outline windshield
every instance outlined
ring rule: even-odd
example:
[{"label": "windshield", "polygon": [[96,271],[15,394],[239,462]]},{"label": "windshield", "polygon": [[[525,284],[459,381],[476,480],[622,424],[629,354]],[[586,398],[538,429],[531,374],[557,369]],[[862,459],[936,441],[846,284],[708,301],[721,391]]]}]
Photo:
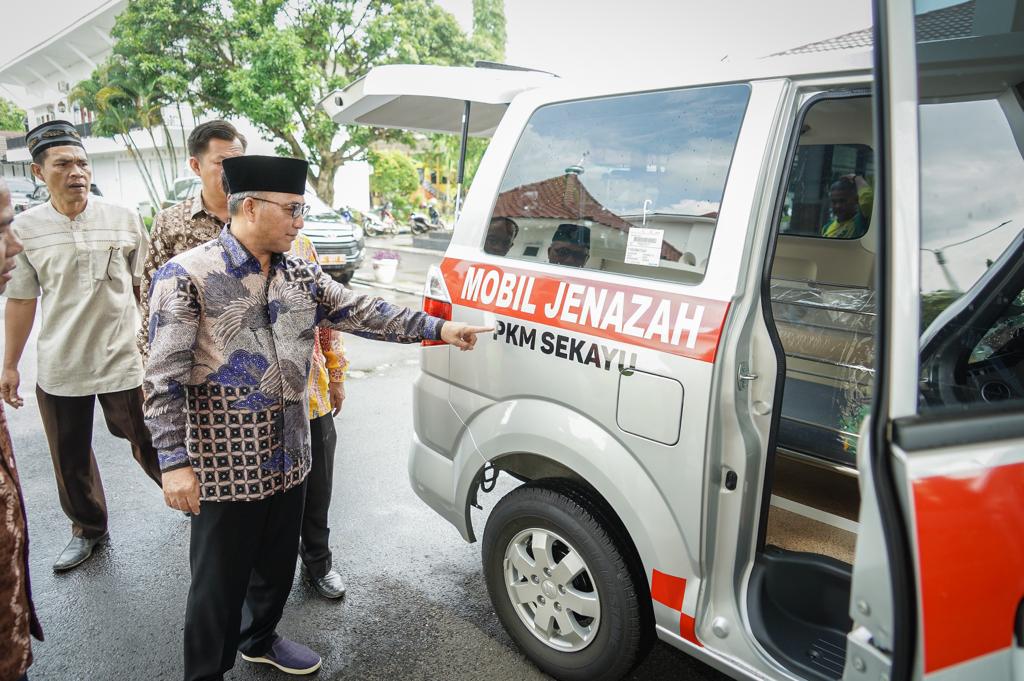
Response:
[{"label": "windshield", "polygon": [[346,222],[344,218],[312,192],[307,192],[304,197],[306,203],[310,208],[310,212],[306,219],[311,221],[322,222],[333,222],[337,223]]}]

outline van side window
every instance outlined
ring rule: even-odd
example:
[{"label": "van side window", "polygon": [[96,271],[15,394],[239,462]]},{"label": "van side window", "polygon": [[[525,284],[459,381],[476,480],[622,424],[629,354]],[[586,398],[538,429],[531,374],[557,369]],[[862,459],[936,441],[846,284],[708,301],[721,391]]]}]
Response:
[{"label": "van side window", "polygon": [[[859,239],[867,233],[873,209],[874,154],[868,145],[856,143],[838,144],[802,144],[798,147],[792,169],[780,224],[780,232],[784,234],[843,239]],[[804,129],[808,134],[812,129]]]},{"label": "van side window", "polygon": [[1013,88],[986,96],[923,100],[919,106],[921,194],[920,198],[921,250],[920,273],[922,329],[920,413],[1024,404],[1024,192],[1024,112],[1020,96]]},{"label": "van side window", "polygon": [[484,251],[491,255],[689,283],[703,280],[727,176],[749,94],[748,85],[720,86],[621,96],[548,105],[534,112],[517,146],[503,180],[485,236]]}]

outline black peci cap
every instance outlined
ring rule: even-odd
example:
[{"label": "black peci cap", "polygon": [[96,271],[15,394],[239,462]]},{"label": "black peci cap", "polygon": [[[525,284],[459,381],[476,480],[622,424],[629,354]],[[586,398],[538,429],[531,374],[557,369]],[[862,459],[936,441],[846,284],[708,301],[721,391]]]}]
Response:
[{"label": "black peci cap", "polygon": [[304,160],[282,157],[252,155],[227,158],[223,160],[223,171],[230,194],[254,191],[276,192],[300,195],[304,194],[308,163]]},{"label": "black peci cap", "polygon": [[29,131],[26,136],[26,146],[34,160],[42,151],[55,146],[76,146],[84,148],[80,134],[70,122],[62,120],[54,120],[45,122]]}]

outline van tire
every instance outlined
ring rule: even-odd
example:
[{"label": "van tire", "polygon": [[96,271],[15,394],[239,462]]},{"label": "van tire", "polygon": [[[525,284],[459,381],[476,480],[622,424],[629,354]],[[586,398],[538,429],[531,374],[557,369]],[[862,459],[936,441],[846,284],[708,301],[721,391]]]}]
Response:
[{"label": "van tire", "polygon": [[[580,486],[561,485],[555,481],[539,481],[517,488],[499,501],[488,518],[482,544],[483,571],[489,594],[501,623],[528,658],[547,674],[564,681],[611,681],[622,678],[646,656],[655,637],[647,594],[647,585],[638,581],[643,579],[618,528]],[[556,650],[538,638],[521,619],[505,585],[505,551],[519,533],[528,529],[538,529],[552,532],[565,540],[583,558],[600,600],[600,619],[594,638],[581,650],[570,652]]]}]

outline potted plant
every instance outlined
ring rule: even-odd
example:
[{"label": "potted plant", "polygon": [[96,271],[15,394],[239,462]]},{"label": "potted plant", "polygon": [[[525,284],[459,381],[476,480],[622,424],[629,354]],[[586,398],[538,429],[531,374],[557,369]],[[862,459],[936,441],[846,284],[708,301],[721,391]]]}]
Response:
[{"label": "potted plant", "polygon": [[376,252],[372,258],[372,267],[375,278],[378,282],[385,283],[389,283],[393,281],[397,273],[397,268],[400,261],[400,256],[398,252],[384,249]]}]

